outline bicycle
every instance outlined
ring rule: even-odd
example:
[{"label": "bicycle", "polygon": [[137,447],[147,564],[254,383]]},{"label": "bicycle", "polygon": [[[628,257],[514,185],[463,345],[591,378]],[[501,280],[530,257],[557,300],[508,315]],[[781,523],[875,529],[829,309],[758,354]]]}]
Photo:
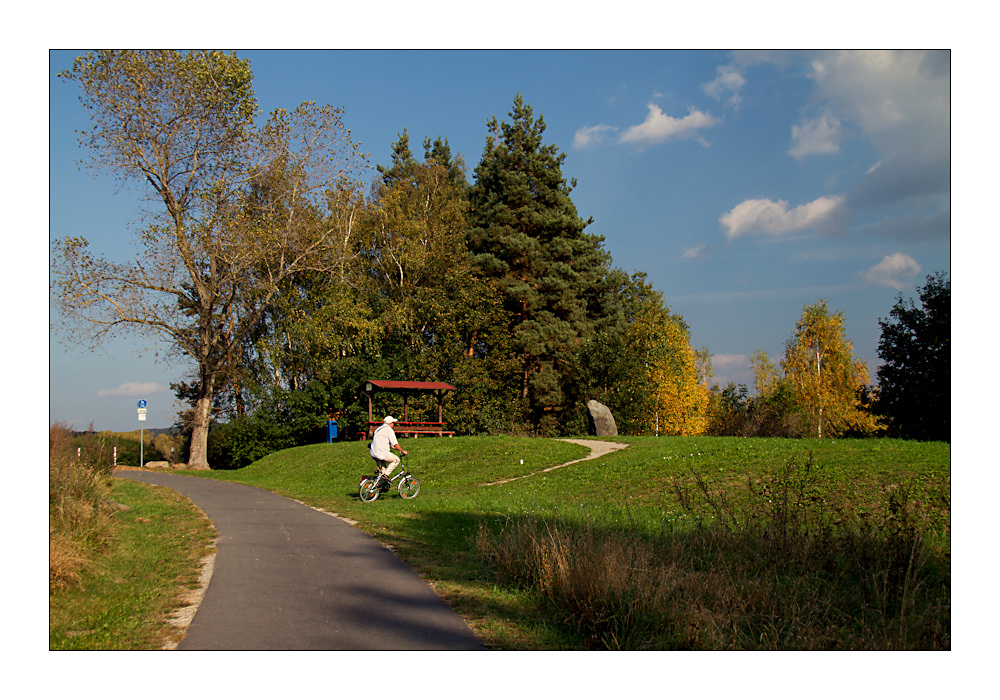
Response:
[{"label": "bicycle", "polygon": [[398,481],[397,490],[401,498],[406,499],[416,498],[420,490],[420,483],[405,467],[401,460],[396,474],[388,480],[380,480],[381,474],[381,467],[384,463],[375,460],[377,465],[374,474],[370,476],[363,476],[359,485],[359,497],[365,503],[375,501],[381,493],[385,493],[389,491],[393,482]]}]

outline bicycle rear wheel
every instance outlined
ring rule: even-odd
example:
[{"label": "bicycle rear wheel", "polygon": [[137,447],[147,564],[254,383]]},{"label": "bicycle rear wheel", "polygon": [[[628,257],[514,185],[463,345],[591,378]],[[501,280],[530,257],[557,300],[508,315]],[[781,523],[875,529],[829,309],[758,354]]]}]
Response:
[{"label": "bicycle rear wheel", "polygon": [[359,487],[359,497],[364,502],[371,502],[378,498],[379,492],[376,479],[372,478],[367,478],[362,480]]},{"label": "bicycle rear wheel", "polygon": [[412,476],[406,476],[400,480],[398,487],[398,492],[401,497],[405,499],[411,499],[417,496],[420,490],[420,482]]}]

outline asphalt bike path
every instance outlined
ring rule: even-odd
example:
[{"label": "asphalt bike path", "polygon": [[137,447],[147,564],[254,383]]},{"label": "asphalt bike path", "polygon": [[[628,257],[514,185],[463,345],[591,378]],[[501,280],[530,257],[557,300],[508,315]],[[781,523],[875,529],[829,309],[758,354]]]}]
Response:
[{"label": "asphalt bike path", "polygon": [[426,581],[373,538],[340,519],[256,487],[189,476],[143,471],[116,471],[115,476],[168,487],[193,501],[213,522],[218,534],[217,551],[209,584],[178,650],[471,650],[484,648],[464,621],[434,593]]}]

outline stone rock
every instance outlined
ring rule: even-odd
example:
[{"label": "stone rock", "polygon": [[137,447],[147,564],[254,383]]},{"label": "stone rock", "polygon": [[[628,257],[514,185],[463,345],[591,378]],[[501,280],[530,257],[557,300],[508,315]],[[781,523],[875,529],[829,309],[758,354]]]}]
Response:
[{"label": "stone rock", "polygon": [[594,400],[587,401],[587,408],[590,415],[590,422],[591,434],[601,437],[618,435],[617,425],[609,408],[603,404]]},{"label": "stone rock", "polygon": [[145,468],[150,469],[170,469],[170,464],[165,461],[149,461],[145,463]]}]

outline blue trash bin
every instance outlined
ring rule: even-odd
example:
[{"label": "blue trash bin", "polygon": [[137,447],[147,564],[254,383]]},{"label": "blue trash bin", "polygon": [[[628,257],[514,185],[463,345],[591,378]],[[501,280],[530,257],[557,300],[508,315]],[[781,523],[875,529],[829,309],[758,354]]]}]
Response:
[{"label": "blue trash bin", "polygon": [[333,442],[338,436],[338,428],[336,420],[328,420],[327,427],[327,442]]}]

